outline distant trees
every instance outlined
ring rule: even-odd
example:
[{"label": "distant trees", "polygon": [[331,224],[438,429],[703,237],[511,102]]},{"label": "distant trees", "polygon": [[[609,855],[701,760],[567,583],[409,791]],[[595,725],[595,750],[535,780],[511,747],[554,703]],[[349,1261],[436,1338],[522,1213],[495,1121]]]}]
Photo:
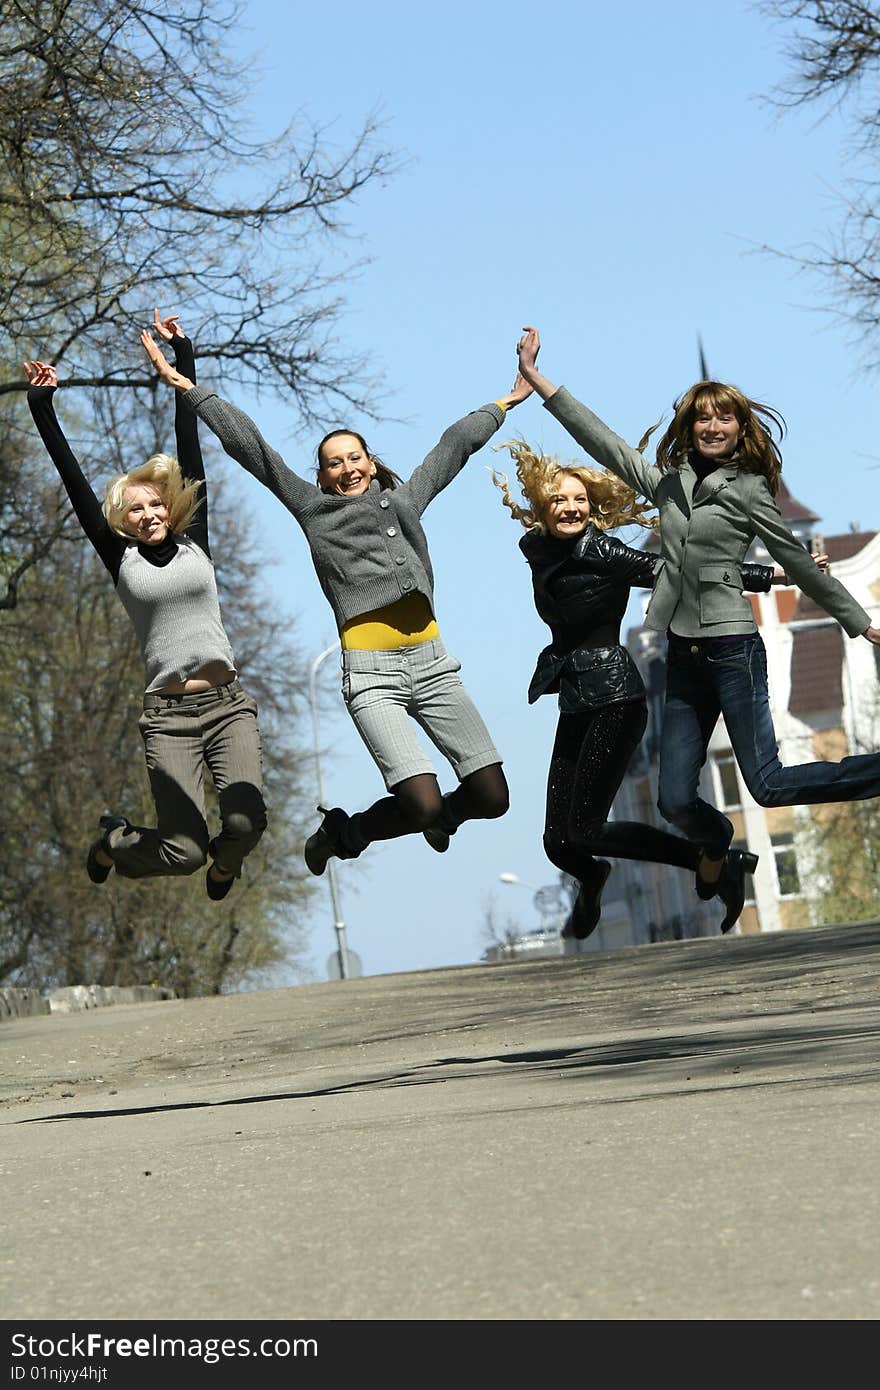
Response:
[{"label": "distant trees", "polygon": [[358,267],[339,263],[347,207],[362,188],[392,175],[398,159],[380,146],[377,120],[369,114],[346,148],[337,148],[300,113],[272,142],[248,139],[243,105],[251,74],[233,58],[241,7],[226,0],[182,0],[174,6],[129,0],[0,0],[0,500],[0,984],[160,983],[187,995],[233,988],[284,959],[295,965],[303,950],[299,922],[312,885],[301,867],[303,784],[313,772],[298,731],[307,727],[304,659],[272,610],[263,558],[239,508],[220,504],[210,460],[214,546],[224,615],[245,684],[260,706],[270,827],[232,894],[219,905],[207,901],[201,873],[191,880],[109,881],[99,890],[84,877],[84,853],[104,806],[153,821],[137,724],[144,676],[128,618],[74,520],[25,408],[22,359],[41,357],[59,368],[65,428],[98,493],[103,478],[171,445],[173,401],[148,370],[136,334],[155,306],[178,313],[196,345],[200,374],[280,392],[303,422],[325,421],[343,404],[375,418],[378,400],[370,362],[340,341],[341,282]]}]

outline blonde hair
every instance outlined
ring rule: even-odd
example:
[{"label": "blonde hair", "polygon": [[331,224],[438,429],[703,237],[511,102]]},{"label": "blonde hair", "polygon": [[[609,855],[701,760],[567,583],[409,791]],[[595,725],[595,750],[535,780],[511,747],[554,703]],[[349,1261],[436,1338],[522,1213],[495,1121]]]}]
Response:
[{"label": "blonde hair", "polygon": [[[674,402],[674,415],[672,421],[657,443],[656,463],[663,471],[679,467],[693,448],[693,426],[697,413],[705,407],[734,414],[740,427],[741,437],[734,459],[742,471],[765,476],[772,497],[777,494],[781,479],[782,455],[773,431],[782,439],[786,431],[785,419],[773,408],[748,398],[735,386],[703,379],[694,384]],[[638,446],[642,453],[651,435],[660,422],[647,429]]]},{"label": "blonde hair", "polygon": [[550,500],[557,494],[559,475],[573,475],[582,482],[590,502],[590,522],[598,529],[608,531],[632,524],[655,530],[660,518],[650,515],[648,505],[638,500],[635,492],[610,472],[574,463],[563,463],[520,440],[512,440],[496,446],[496,449],[507,449],[516,464],[516,472],[525,505],[516,502],[512,496],[508,476],[491,468],[493,484],[501,490],[503,503],[525,528],[543,534],[547,531],[543,517]]},{"label": "blonde hair", "polygon": [[128,487],[148,484],[155,487],[167,509],[169,530],[182,533],[191,521],[202,501],[200,494],[201,482],[196,479],[184,480],[177,460],[167,454],[154,454],[143,464],[125,473],[115,476],[106,484],[103,505],[104,516],[112,530],[126,539],[132,540],[132,533],[125,530],[123,522],[128,509],[126,494]]}]

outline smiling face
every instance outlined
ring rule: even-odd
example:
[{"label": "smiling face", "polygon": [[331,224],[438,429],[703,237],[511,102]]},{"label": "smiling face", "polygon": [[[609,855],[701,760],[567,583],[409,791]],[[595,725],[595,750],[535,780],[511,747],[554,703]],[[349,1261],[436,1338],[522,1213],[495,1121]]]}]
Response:
[{"label": "smiling face", "polygon": [[713,402],[707,399],[696,402],[694,419],[691,432],[695,450],[703,459],[723,461],[732,458],[738,448],[742,435],[742,427],[731,405]]},{"label": "smiling face", "polygon": [[549,533],[557,538],[576,537],[584,531],[589,521],[591,506],[586,486],[575,473],[560,473],[554,481],[554,491],[544,506],[542,518]]},{"label": "smiling face", "polygon": [[132,484],[125,488],[124,501],[123,526],[127,533],[141,542],[151,545],[159,544],[168,535],[168,509],[158,489],[152,484]]},{"label": "smiling face", "polygon": [[376,474],[376,466],[357,435],[342,433],[334,435],[323,443],[320,450],[317,482],[322,491],[341,496],[359,496],[366,492],[372,479]]}]

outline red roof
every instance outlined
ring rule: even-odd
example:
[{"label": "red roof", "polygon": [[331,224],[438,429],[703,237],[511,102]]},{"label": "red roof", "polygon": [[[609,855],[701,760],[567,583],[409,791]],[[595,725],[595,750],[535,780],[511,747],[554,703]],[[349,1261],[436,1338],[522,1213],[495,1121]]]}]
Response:
[{"label": "red roof", "polygon": [[813,522],[820,520],[819,516],[808,509],[793,496],[784,481],[780,479],[780,485],[775,500],[784,519],[789,523],[806,521]]},{"label": "red roof", "polygon": [[840,710],[842,702],[843,633],[836,621],[827,625],[793,632],[789,710],[794,715]]}]

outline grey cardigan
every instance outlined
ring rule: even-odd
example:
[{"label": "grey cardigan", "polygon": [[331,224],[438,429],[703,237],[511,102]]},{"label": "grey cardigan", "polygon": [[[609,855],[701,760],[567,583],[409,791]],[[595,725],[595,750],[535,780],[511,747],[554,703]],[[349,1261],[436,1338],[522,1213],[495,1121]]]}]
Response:
[{"label": "grey cardigan", "polygon": [[485,405],[447,428],[438,442],[400,487],[382,489],[374,478],[366,492],[354,498],[325,493],[292,471],[266,442],[251,418],[204,387],[196,386],[182,394],[184,400],[219,438],[224,450],[278,497],[300,524],[308,542],[317,576],[340,629],[346,622],[417,592],[425,596],[434,611],[433,576],[428,547],[419,518],[431,500],[457,476],[470,456],[484,445],[500,426],[506,413],[496,404]]},{"label": "grey cardigan", "polygon": [[740,471],[735,461],[720,466],[704,480],[697,497],[693,498],[697,475],[687,462],[677,469],[661,470],[616,434],[562,386],[545,402],[545,406],[592,458],[618,476],[660,511],[661,566],[645,618],[647,627],[693,638],[747,634],[757,630],[751,606],[743,591],[741,567],[756,536],[796,584],[841,625],[851,638],[861,634],[872,624],[870,616],[839,581],[819,570],[811,556],[787,528],[763,476]]}]

